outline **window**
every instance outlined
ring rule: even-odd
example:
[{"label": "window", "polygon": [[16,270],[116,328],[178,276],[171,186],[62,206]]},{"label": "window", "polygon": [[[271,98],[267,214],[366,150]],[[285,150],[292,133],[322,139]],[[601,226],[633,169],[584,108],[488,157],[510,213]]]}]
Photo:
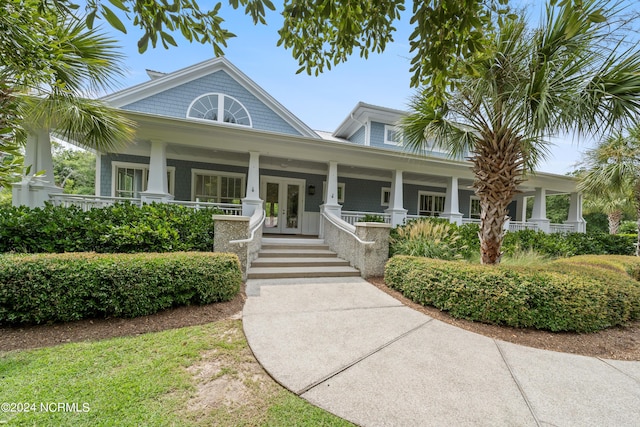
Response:
[{"label": "window", "polygon": [[[345,189],[345,183],[338,183],[338,203],[344,203]],[[323,200],[326,193],[326,181],[324,181],[323,184],[323,194],[322,192]],[[326,203],[326,200],[323,201]]]},{"label": "window", "polygon": [[445,200],[445,196],[440,194],[436,193],[419,192],[419,196],[418,215],[423,216],[440,216],[441,213],[444,212]]},{"label": "window", "polygon": [[[136,198],[140,198],[140,193],[146,191],[148,186],[149,170],[149,165],[128,163],[113,162],[113,175],[112,195],[115,197]],[[167,167],[167,176],[168,190],[170,194],[174,195],[174,183],[175,167]]]},{"label": "window", "polygon": [[469,218],[478,219],[480,219],[481,210],[479,197],[471,196],[470,201],[470,207]]},{"label": "window", "polygon": [[389,206],[390,202],[391,189],[388,187],[382,187],[381,190],[381,206]]},{"label": "window", "polygon": [[385,125],[384,132],[384,144],[391,145],[399,146],[403,145],[403,138],[402,131],[398,128],[394,126],[389,125]]},{"label": "window", "polygon": [[424,151],[427,153],[442,153],[446,154],[447,152],[446,150],[441,148],[440,146],[436,146],[434,140],[428,140],[424,142]]},{"label": "window", "polygon": [[199,170],[192,170],[192,199],[203,202],[224,203],[241,204],[241,200],[244,196],[244,174]]},{"label": "window", "polygon": [[251,126],[251,119],[245,107],[236,99],[230,96],[222,94],[212,93],[197,97],[188,108],[187,117],[197,119],[228,123],[246,126]]}]

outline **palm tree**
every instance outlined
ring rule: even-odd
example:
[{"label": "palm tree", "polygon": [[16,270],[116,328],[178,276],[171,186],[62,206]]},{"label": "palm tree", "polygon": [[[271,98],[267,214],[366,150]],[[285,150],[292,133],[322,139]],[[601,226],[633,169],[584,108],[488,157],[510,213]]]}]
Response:
[{"label": "palm tree", "polygon": [[[640,127],[636,126],[624,132],[617,132],[607,138],[594,149],[587,152],[587,172],[581,177],[579,188],[585,191],[606,193],[608,190],[624,194],[625,190],[631,189],[633,195],[632,199],[636,209],[639,233],[640,231]],[[640,257],[640,247],[636,247],[636,255]]]},{"label": "palm tree", "polygon": [[[6,50],[0,56],[0,101],[3,107],[0,117],[0,128],[6,131],[0,135],[4,152],[15,152],[16,147],[24,144],[30,134],[41,130],[52,131],[61,137],[87,147],[102,150],[112,149],[130,140],[133,135],[133,125],[122,114],[99,101],[86,97],[114,87],[114,76],[123,75],[123,56],[118,52],[115,42],[97,31],[88,29],[85,21],[66,14],[62,9],[44,7],[39,10],[33,0],[27,4],[18,14],[3,14],[0,24],[6,31],[0,37],[0,46],[24,52],[22,57]],[[16,2],[10,1],[6,7],[16,6]]]},{"label": "palm tree", "polygon": [[627,183],[623,183],[622,188],[615,186],[613,182],[606,181],[606,177],[600,175],[600,173],[605,171],[605,165],[599,163],[599,159],[596,149],[588,151],[585,155],[587,159],[588,170],[583,170],[577,176],[579,180],[578,188],[585,194],[584,207],[585,213],[603,213],[607,215],[609,231],[609,234],[617,234],[624,214],[635,210],[633,200],[634,198],[632,189]]},{"label": "palm tree", "polygon": [[538,30],[529,31],[522,18],[498,19],[495,31],[487,36],[488,49],[467,66],[468,73],[455,83],[455,89],[443,101],[427,87],[417,94],[411,104],[412,113],[402,121],[407,147],[424,152],[431,142],[456,157],[469,156],[475,177],[473,186],[481,206],[480,244],[482,264],[499,264],[507,208],[527,174],[548,154],[550,137],[562,132],[576,131],[580,133],[605,132],[614,124],[627,121],[640,111],[640,52],[633,50],[621,50],[622,43],[611,44],[616,33],[611,30],[611,20],[621,12],[619,2],[612,6],[606,0],[586,0],[578,2],[554,2],[546,7],[546,16]]}]

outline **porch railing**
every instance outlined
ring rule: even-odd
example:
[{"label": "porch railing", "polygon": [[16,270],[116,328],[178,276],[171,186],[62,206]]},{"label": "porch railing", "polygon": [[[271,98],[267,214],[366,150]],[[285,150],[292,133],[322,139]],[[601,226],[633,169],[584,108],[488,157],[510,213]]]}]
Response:
[{"label": "porch railing", "polygon": [[508,228],[509,226],[508,231],[513,232],[524,230],[538,230],[538,227],[539,228],[537,223],[528,222],[524,221],[509,221]]},{"label": "porch railing", "polygon": [[568,224],[550,223],[549,228],[550,233],[567,233],[574,232],[576,231],[574,225],[570,224]]},{"label": "porch railing", "polygon": [[383,222],[387,223],[391,223],[391,218],[390,214],[384,213],[373,212],[355,211],[341,211],[341,219],[351,225],[355,225],[356,222],[361,222],[364,217],[369,216],[373,216],[380,217],[384,220]]},{"label": "porch railing", "polygon": [[181,201],[171,200],[166,203],[179,205],[198,210],[198,209],[209,208],[216,208],[222,211],[227,215],[242,215],[242,205],[237,204],[223,203],[217,203],[194,201]]},{"label": "porch railing", "polygon": [[118,203],[130,203],[136,205],[141,205],[141,200],[136,198],[111,197],[84,195],[58,194],[51,194],[49,195],[51,203],[55,206],[61,206],[65,207],[76,206],[80,207],[84,212],[93,208],[103,208]]},{"label": "porch railing", "polygon": [[[118,203],[130,203],[139,206],[142,204],[141,199],[137,198],[112,197],[102,196],[82,195],[60,194],[49,194],[50,200],[54,206],[62,206],[66,207],[73,206],[79,206],[84,212],[93,208],[103,208]],[[215,208],[220,210],[227,215],[242,215],[242,206],[238,204],[201,202],[197,201],[182,201],[170,200],[165,203],[179,205],[194,209]]]}]

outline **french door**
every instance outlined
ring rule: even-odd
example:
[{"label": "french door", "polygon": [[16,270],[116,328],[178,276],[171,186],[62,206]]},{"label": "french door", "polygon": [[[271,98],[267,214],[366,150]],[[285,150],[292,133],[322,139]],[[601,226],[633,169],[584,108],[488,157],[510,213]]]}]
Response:
[{"label": "french door", "polygon": [[263,228],[264,233],[293,234],[301,234],[301,221],[302,217],[305,180],[284,178],[268,177],[263,177],[262,184],[262,197],[265,202],[266,217]]}]

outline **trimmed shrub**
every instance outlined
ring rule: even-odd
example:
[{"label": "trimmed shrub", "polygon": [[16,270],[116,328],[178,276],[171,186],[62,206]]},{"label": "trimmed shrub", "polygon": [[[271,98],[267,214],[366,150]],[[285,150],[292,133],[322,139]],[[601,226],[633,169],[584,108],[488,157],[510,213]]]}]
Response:
[{"label": "trimmed shrub", "polygon": [[103,208],[96,208],[85,212],[78,207],[58,207],[48,204],[44,208],[10,207],[0,208],[0,252],[33,253],[90,252],[115,253],[195,251],[213,251],[214,229],[212,215],[221,212],[213,209],[195,210],[178,205],[162,204],[152,204],[139,207],[126,202]]},{"label": "trimmed shrub", "polygon": [[[640,318],[640,284],[628,275],[605,268],[595,266],[587,268],[578,264],[550,263],[549,268],[536,268],[473,265],[465,263],[404,256],[397,256],[388,261],[385,271],[385,281],[390,287],[398,290],[417,303],[433,306],[449,312],[452,316],[469,320],[515,327],[543,329],[553,331],[592,332]],[[623,264],[626,271],[638,262],[634,259],[617,261]]]},{"label": "trimmed shrub", "polygon": [[0,255],[0,325],[71,321],[85,318],[106,317],[135,317],[152,314],[164,309],[182,305],[203,304],[231,300],[239,291],[242,279],[239,261],[236,255],[221,253],[182,252],[167,254],[105,254],[87,253],[71,254]]}]

